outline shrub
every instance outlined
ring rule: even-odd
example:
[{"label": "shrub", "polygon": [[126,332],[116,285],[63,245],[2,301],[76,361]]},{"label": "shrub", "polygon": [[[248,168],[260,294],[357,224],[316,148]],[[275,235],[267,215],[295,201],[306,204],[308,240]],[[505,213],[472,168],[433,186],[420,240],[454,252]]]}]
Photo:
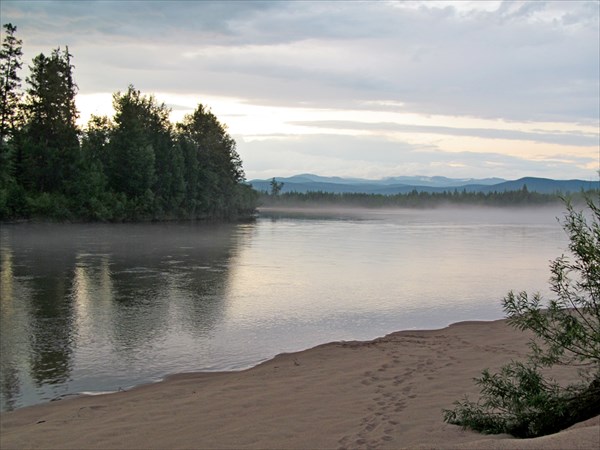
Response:
[{"label": "shrub", "polygon": [[[551,263],[550,286],[556,297],[546,304],[539,294],[530,297],[525,291],[518,294],[510,292],[502,303],[510,325],[520,330],[531,330],[535,335],[526,362],[512,362],[502,367],[499,373],[491,374],[486,368],[475,382],[481,389],[480,399],[475,403],[466,399],[454,403],[454,410],[444,410],[444,421],[485,433],[508,433],[518,437],[533,437],[553,433],[600,414],[600,207],[591,199],[587,199],[591,224],[584,212],[577,212],[568,201],[562,228],[568,233],[571,257],[562,255]],[[558,365],[578,365],[580,378],[578,382],[564,387],[542,375],[543,368]]]}]

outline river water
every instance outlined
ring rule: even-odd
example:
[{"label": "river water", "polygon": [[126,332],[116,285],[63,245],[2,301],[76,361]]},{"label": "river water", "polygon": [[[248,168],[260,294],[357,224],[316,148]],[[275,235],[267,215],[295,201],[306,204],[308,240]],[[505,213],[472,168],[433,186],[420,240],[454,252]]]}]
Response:
[{"label": "river water", "polygon": [[562,215],[561,209],[510,210],[506,209],[317,211],[306,213],[264,213],[253,223],[219,225],[195,224],[3,224],[0,230],[1,295],[0,306],[0,409],[9,410],[79,393],[115,391],[158,380],[171,373],[244,369],[279,353],[300,350],[328,341],[369,339],[402,329],[438,328],[461,320],[489,320],[503,317],[501,300],[509,290],[537,292],[548,295],[549,261],[566,251],[567,240],[556,218]]}]

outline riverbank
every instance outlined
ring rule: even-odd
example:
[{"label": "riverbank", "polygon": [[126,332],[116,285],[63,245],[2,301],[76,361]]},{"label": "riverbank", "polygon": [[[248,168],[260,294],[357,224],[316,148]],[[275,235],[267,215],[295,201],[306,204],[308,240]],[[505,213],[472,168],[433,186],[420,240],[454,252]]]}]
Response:
[{"label": "riverbank", "polygon": [[[64,400],[1,414],[0,443],[1,449],[20,448],[396,448],[483,448],[512,449],[597,448],[600,444],[600,421],[598,417],[555,435],[529,440],[517,440],[505,435],[488,436],[477,434],[443,422],[441,409],[451,407],[453,401],[468,393],[474,399],[478,391],[472,380],[485,367],[493,369],[526,353],[529,336],[508,327],[504,320],[490,322],[462,322],[440,330],[398,332],[369,342],[341,342],[325,344],[302,352],[282,355],[248,370],[236,372],[183,374],[173,376],[163,382],[144,386],[125,392]],[[576,376],[574,371],[564,369],[555,376],[567,380]]]}]

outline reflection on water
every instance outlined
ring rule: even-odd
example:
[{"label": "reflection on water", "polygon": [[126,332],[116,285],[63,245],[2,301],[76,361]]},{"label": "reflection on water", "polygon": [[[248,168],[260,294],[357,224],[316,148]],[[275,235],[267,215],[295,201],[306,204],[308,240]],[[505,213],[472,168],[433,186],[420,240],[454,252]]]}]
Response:
[{"label": "reflection on water", "polygon": [[240,239],[244,239],[247,226],[135,225],[3,225],[1,250],[2,284],[0,310],[2,348],[0,374],[2,409],[8,409],[74,392],[95,390],[102,386],[111,389],[128,387],[135,382],[159,377],[170,372],[168,347],[163,347],[169,339],[177,339],[180,333],[196,336],[206,335],[219,320],[223,309],[223,298],[229,262]]},{"label": "reflection on water", "polygon": [[310,216],[271,214],[252,224],[225,225],[163,224],[127,225],[2,225],[0,238],[0,387],[2,411],[79,392],[116,390],[155,380],[173,372],[243,368],[281,352],[297,350],[331,340],[368,339],[399,329],[439,327],[458,320],[500,318],[500,299],[510,289],[545,290],[548,274],[547,263],[564,249],[566,241],[555,218],[561,211],[540,210],[507,214],[506,210],[450,212],[429,211],[315,212]]}]

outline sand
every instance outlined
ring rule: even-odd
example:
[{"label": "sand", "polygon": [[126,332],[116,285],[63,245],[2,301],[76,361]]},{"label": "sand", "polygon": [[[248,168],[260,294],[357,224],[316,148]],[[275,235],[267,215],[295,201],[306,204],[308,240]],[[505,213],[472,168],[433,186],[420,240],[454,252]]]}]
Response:
[{"label": "sand", "polygon": [[[237,372],[183,374],[169,377],[166,381],[113,394],[80,397],[21,409],[0,415],[0,447],[4,450],[14,448],[188,448],[211,449],[248,448],[260,449],[357,448],[390,448],[549,449],[600,449],[600,419],[596,417],[557,434],[536,439],[518,440],[506,435],[482,435],[442,422],[442,409],[451,407],[453,401],[467,394],[476,399],[478,390],[471,380],[486,367],[493,369],[526,353],[528,336],[507,326],[505,321],[489,322],[462,322],[440,330],[399,332],[368,342],[342,342],[325,344],[302,352],[282,355],[248,370]],[[575,374],[567,370],[556,374],[566,380]]]}]

